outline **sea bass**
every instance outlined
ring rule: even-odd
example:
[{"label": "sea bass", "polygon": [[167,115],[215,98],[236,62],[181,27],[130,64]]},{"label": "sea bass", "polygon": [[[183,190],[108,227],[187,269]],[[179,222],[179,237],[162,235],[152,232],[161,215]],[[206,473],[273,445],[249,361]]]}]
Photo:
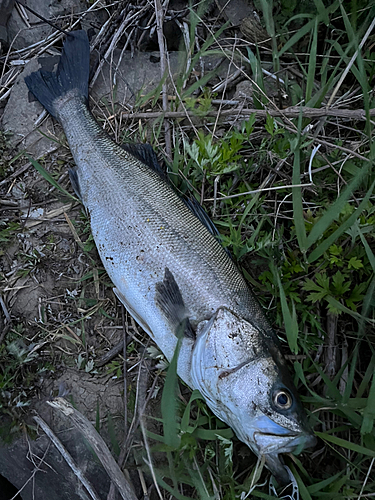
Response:
[{"label": "sea bass", "polygon": [[163,176],[155,154],[150,145],[130,145],[121,147],[111,140],[92,116],[88,104],[89,44],[85,31],[73,31],[67,37],[59,64],[55,74],[41,70],[25,78],[29,90],[62,125],[76,164],[70,173],[73,186],[82,201],[90,220],[93,236],[103,264],[115,286],[114,291],[123,305],[161,349],[169,361],[173,357],[178,341],[178,332],[183,324],[183,334],[178,353],[178,374],[187,385],[200,391],[214,413],[233,428],[239,439],[246,443],[258,456],[264,456],[266,464],[279,482],[286,483],[289,477],[280,453],[299,452],[315,443],[314,437],[281,353],[277,338],[242,275],[215,236],[207,216],[197,204],[186,202],[179,197]]}]

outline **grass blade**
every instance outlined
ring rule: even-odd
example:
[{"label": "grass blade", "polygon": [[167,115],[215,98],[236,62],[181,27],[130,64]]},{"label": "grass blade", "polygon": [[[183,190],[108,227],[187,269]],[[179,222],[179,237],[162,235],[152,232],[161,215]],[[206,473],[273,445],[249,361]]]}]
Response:
[{"label": "grass blade", "polygon": [[317,42],[318,44],[318,21],[319,20],[315,19],[315,23],[313,31],[313,37],[310,52],[308,70],[306,86],[306,91],[305,102],[308,102],[311,98],[312,93],[314,86],[314,81],[316,70]]},{"label": "grass blade", "polygon": [[[357,208],[349,218],[344,222],[341,225],[333,234],[328,237],[316,248],[312,251],[308,258],[308,262],[311,263],[318,259],[337,239],[342,234],[350,227],[351,227],[366,206],[372,194],[372,192],[375,186],[375,180]],[[344,196],[347,200],[350,195],[349,189],[352,185],[352,183],[339,198],[325,213],[313,228],[307,240],[308,242],[308,247],[312,245],[323,233],[327,228],[338,216],[343,206],[341,207],[341,197]],[[332,210],[337,204],[341,208],[340,211],[336,212]],[[321,231],[318,234],[316,228],[319,225]],[[362,177],[363,171],[367,171],[367,169],[363,169],[361,177]]]},{"label": "grass blade", "polygon": [[34,167],[44,178],[44,179],[57,189],[66,196],[68,197],[76,202],[80,202],[81,201],[66,190],[60,186],[44,167],[38,162],[29,156],[30,155],[25,154],[28,159],[30,162]]},{"label": "grass blade", "polygon": [[178,449],[180,445],[180,439],[177,418],[177,398],[176,396],[178,384],[177,367],[178,358],[182,341],[181,335],[178,340],[174,354],[169,366],[168,369],[163,391],[161,403],[161,408],[163,420],[164,442],[173,449]]},{"label": "grass blade", "polygon": [[330,22],[327,8],[325,6],[322,1],[323,0],[314,0],[314,3],[318,12],[320,18],[324,23],[327,27],[328,26]]},{"label": "grass blade", "polygon": [[189,427],[190,411],[191,405],[195,400],[200,399],[204,399],[198,390],[194,390],[186,407],[183,416],[181,420],[181,431],[183,432],[187,432]]},{"label": "grass blade", "polygon": [[356,227],[362,243],[364,247],[369,261],[374,272],[375,274],[375,256],[361,230],[359,226],[358,222],[356,222]]},{"label": "grass blade", "polygon": [[307,239],[307,248],[311,247],[322,235],[334,220],[338,218],[342,210],[350,197],[355,190],[368,173],[369,168],[367,164],[364,168],[362,168],[350,183],[344,190],[336,201],[326,210],[324,214],[313,227]]},{"label": "grass blade", "polygon": [[349,450],[356,453],[362,454],[366,456],[375,457],[375,450],[372,450],[360,445],[348,441],[333,435],[331,435],[325,432],[315,432],[315,434],[323,440],[329,442],[333,444]]},{"label": "grass blade", "polygon": [[[298,242],[301,252],[305,254],[308,247],[307,244],[305,222],[303,214],[302,194],[301,187],[292,187],[293,205],[293,209],[294,223]],[[301,183],[300,168],[300,158],[299,141],[295,140],[294,148],[291,143],[292,150],[294,150],[294,154],[293,171],[292,179],[293,185],[297,185]],[[301,120],[302,116],[300,116],[299,125],[302,124]]]},{"label": "grass blade", "polygon": [[360,432],[363,434],[371,433],[373,428],[375,416],[375,373],[373,376],[366,407],[363,414],[363,420]]},{"label": "grass blade", "polygon": [[279,287],[281,304],[283,317],[285,325],[285,329],[289,346],[291,350],[294,354],[298,354],[298,345],[297,341],[298,337],[298,325],[295,307],[293,302],[292,309],[292,314],[290,311],[288,306],[284,289],[278,272],[275,266],[271,262],[271,268],[274,275],[277,281]]}]

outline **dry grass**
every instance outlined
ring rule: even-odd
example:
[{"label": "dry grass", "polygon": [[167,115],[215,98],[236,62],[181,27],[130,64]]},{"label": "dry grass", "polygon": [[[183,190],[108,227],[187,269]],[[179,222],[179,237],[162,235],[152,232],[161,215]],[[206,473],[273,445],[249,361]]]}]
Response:
[{"label": "dry grass", "polygon": [[[223,239],[261,300],[284,343],[299,388],[321,441],[316,449],[300,458],[291,457],[286,460],[296,477],[301,498],[371,498],[375,493],[371,478],[375,452],[373,422],[374,386],[374,329],[375,217],[372,164],[373,160],[372,83],[374,68],[370,49],[373,37],[369,6],[362,10],[356,21],[339,6],[322,7],[302,26],[297,18],[285,27],[285,11],[274,9],[260,27],[271,36],[261,46],[231,26],[212,5],[206,10],[164,12],[166,21],[177,19],[186,54],[180,79],[160,81],[159,87],[117,104],[115,86],[105,99],[91,99],[92,112],[116,141],[151,142],[161,157],[167,159],[170,179],[180,191],[196,197],[214,219]],[[182,419],[188,411],[189,432],[185,432],[179,449],[168,449],[159,426],[151,427],[153,409],[144,406],[161,389],[164,372],[153,368],[145,374],[148,340],[129,316],[125,322],[90,236],[88,222],[79,205],[66,194],[72,192],[65,169],[73,161],[64,147],[39,162],[57,184],[51,185],[23,157],[13,160],[6,147],[7,154],[0,185],[0,231],[2,270],[0,274],[2,320],[2,359],[11,359],[12,378],[4,413],[12,415],[22,387],[25,405],[35,396],[42,368],[52,372],[57,365],[74,366],[95,376],[104,371],[119,378],[127,371],[128,409],[132,417],[120,454],[120,465],[139,464],[140,484],[146,490],[153,482],[159,496],[218,498],[244,497],[251,490],[253,496],[267,498],[266,471],[254,490],[253,479],[258,479],[256,460],[242,443],[213,437],[220,425],[200,399],[190,400],[189,390],[180,388],[177,410]],[[136,6],[115,1],[107,6],[108,20],[90,41],[95,57],[91,87],[108,63],[113,84],[120,80],[116,65],[126,50],[157,49],[162,42],[149,36],[161,22],[152,3],[138,2]],[[56,54],[61,46],[62,33],[51,29],[50,38],[18,51],[10,49],[2,66],[0,100],[6,101],[23,66],[14,63],[44,54]],[[53,21],[68,32],[83,23],[87,12],[102,8],[98,0],[86,12]],[[102,367],[101,356],[122,343],[124,325],[128,345],[125,366],[119,354]],[[223,69],[218,77],[209,71],[206,52],[212,53]],[[166,78],[172,73],[164,47],[161,55],[167,66]],[[152,466],[154,452],[163,457],[160,467]],[[16,418],[23,419],[27,413],[20,405]],[[139,451],[144,441],[148,456]],[[142,421],[142,432],[134,432]],[[11,372],[2,372],[4,381]]]}]

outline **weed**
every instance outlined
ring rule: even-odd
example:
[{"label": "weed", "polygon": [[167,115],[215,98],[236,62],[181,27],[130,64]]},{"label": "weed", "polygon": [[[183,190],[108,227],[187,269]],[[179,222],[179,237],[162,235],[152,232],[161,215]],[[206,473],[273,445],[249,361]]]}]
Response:
[{"label": "weed", "polygon": [[[374,345],[375,275],[374,136],[370,112],[374,101],[371,89],[375,73],[372,38],[364,39],[375,11],[374,2],[273,2],[263,0],[256,2],[271,40],[271,52],[250,46],[230,48],[231,63],[245,62],[244,71],[256,84],[253,97],[255,109],[284,110],[286,115],[275,119],[270,113],[260,122],[255,114],[240,123],[223,121],[214,101],[232,96],[212,91],[211,72],[197,73],[201,57],[211,53],[227,56],[224,25],[199,46],[202,11],[192,9],[188,33],[185,39],[186,53],[170,109],[188,109],[198,119],[188,125],[174,123],[175,145],[173,161],[168,167],[170,180],[179,191],[200,200],[220,230],[222,241],[252,284],[287,352],[294,378],[320,441],[318,447],[299,458],[286,456],[286,462],[294,474],[301,499],[369,498],[375,494],[372,478],[375,453],[375,362]],[[246,447],[235,438],[232,431],[210,413],[197,390],[190,395],[177,381],[176,366],[170,363],[161,405],[162,418],[147,417],[160,424],[161,432],[148,432],[153,452],[163,457],[154,473],[160,485],[174,498],[273,498],[264,484],[267,472]],[[84,214],[70,221],[72,232],[90,267],[64,298],[73,311],[66,324],[54,323],[56,333],[72,344],[86,347],[84,322],[96,314],[111,319],[95,288],[110,286],[93,247],[88,221]],[[4,360],[13,359],[4,380],[13,407],[26,405],[29,397],[23,395],[21,373],[31,385],[39,358],[10,335],[10,350],[0,351]],[[367,120],[355,121],[329,118],[309,119],[302,112],[316,108],[349,110],[359,106]],[[151,137],[154,144],[161,147],[161,115],[150,130],[142,123],[126,130],[125,141],[144,142]],[[33,161],[40,174],[65,196],[72,197],[43,166]],[[157,89],[138,99],[137,106],[156,106],[163,80]],[[19,227],[9,222],[0,226],[0,239],[8,242]],[[267,92],[267,74],[263,70],[271,65],[276,87],[274,100]],[[120,378],[124,367],[116,359],[106,366],[108,375]],[[91,359],[81,352],[75,358],[81,369],[93,370]],[[157,369],[165,369],[166,363],[153,346],[147,352],[158,361]],[[287,105],[302,106],[299,118],[288,119]],[[24,258],[39,266],[40,252]],[[129,392],[132,410],[136,400],[134,388]],[[117,110],[104,102],[108,115]],[[219,119],[205,116],[214,109]],[[92,286],[95,290],[95,298],[86,292]],[[66,334],[65,325],[74,333]]]}]

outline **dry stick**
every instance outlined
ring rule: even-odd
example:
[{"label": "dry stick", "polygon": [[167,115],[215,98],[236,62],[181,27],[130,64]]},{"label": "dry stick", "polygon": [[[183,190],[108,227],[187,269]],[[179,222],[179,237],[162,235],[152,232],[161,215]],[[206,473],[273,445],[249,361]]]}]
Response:
[{"label": "dry stick", "polygon": [[328,312],[327,315],[327,343],[325,355],[325,365],[326,367],[325,372],[331,381],[336,372],[337,364],[336,360],[337,344],[337,326],[338,322],[337,320],[338,316],[334,313]]},{"label": "dry stick", "polygon": [[29,7],[25,4],[21,3],[20,0],[15,0],[17,4],[28,10],[33,14],[44,22],[50,25],[51,26],[55,29],[63,33],[68,36],[69,34],[68,32],[62,29],[55,24],[51,22]]},{"label": "dry stick", "polygon": [[111,43],[106,52],[104,56],[100,62],[96,71],[90,83],[90,89],[92,88],[101,71],[104,64],[108,59],[113,52],[119,40],[123,34],[126,28],[130,22],[134,20],[136,17],[141,15],[141,12],[145,9],[141,9],[143,10],[137,12],[129,17],[127,15],[122,22],[120,26],[116,31],[112,39]]},{"label": "dry stick", "polygon": [[[105,365],[121,352],[124,352],[124,340],[122,340],[119,342],[113,347],[99,358],[95,361],[95,366],[100,367]],[[134,336],[129,333],[131,332],[127,332],[126,347],[133,339],[134,341]]]},{"label": "dry stick", "polygon": [[[167,66],[166,49],[164,37],[163,32],[163,26],[164,14],[162,6],[160,0],[155,0],[155,7],[157,27],[157,33],[160,56],[160,64],[161,76],[164,80],[162,87],[163,109],[164,113],[167,113],[168,107],[168,95],[167,82],[165,78],[168,67]],[[171,135],[171,131],[169,122],[165,118],[164,121],[165,138],[166,156],[168,161],[172,161]]]},{"label": "dry stick", "polygon": [[[138,427],[140,418],[139,415],[145,411],[148,403],[152,396],[153,396],[156,384],[160,376],[157,374],[154,379],[152,384],[145,402],[143,409],[140,408],[135,414],[132,422],[130,427],[129,434],[128,438],[125,444],[125,449],[129,450],[133,442],[135,432]],[[128,451],[123,460],[124,464],[126,463],[129,457],[130,451]]]},{"label": "dry stick", "polygon": [[[235,43],[232,52],[232,60],[229,60],[227,75],[224,81],[212,89],[213,92],[217,92],[222,89],[222,97],[224,98],[228,83],[229,82],[230,82],[232,78],[234,80],[240,74],[240,70],[236,70],[232,75],[229,75],[231,69],[232,61],[234,58]],[[212,135],[215,136],[216,129],[220,116],[220,114],[222,110],[222,104],[220,104],[219,107],[213,130]]]},{"label": "dry stick", "polygon": [[94,500],[101,500],[94,488],[84,475],[81,469],[77,466],[72,457],[55,434],[53,432],[43,419],[38,415],[32,417],[42,429],[45,433],[50,439],[61,454],[70,467],[74,473],[84,486],[90,495]]},{"label": "dry stick", "polygon": [[[254,89],[255,89],[268,101],[269,105],[273,107],[276,111],[281,112],[281,116],[282,116],[289,122],[289,126],[293,129],[293,132],[297,132],[296,126],[289,120],[287,116],[283,114],[283,111],[280,111],[272,100],[267,94],[254,80],[250,78],[246,72],[233,61],[232,60],[233,65],[241,72],[248,81],[250,81]],[[228,58],[228,54],[227,53],[220,44],[218,40],[216,39],[214,34],[209,26],[201,19],[203,24],[215,40],[222,52],[225,57]],[[251,62],[247,58],[243,58],[249,62]]]},{"label": "dry stick", "polygon": [[[316,137],[311,134],[306,134],[306,136],[310,139],[311,139],[316,143],[325,145],[330,148],[334,150],[337,149],[341,151],[343,151],[363,161],[370,162],[370,160],[362,155],[361,155],[350,149],[342,146],[337,145]],[[285,129],[295,134],[295,130],[284,123],[283,125]]]},{"label": "dry stick", "polygon": [[138,391],[138,398],[139,404],[137,408],[138,412],[139,421],[142,433],[144,445],[146,450],[147,458],[148,462],[146,462],[149,468],[156,489],[159,496],[160,500],[163,500],[163,496],[161,492],[158,484],[156,478],[151,455],[150,448],[148,442],[146,430],[144,422],[144,413],[146,406],[147,396],[146,398],[148,381],[149,369],[150,361],[144,360],[143,358],[143,363],[141,362],[139,369],[139,383],[137,387]]},{"label": "dry stick", "polygon": [[[118,460],[119,468],[123,467],[127,460],[129,455],[135,431],[138,426],[139,420],[139,416],[141,412],[136,409],[139,407],[138,398],[138,391],[139,379],[141,372],[140,370],[138,374],[137,386],[136,399],[135,406],[136,410],[123,446],[122,447]],[[152,397],[158,376],[155,377],[142,411],[145,411],[146,406],[150,398]],[[111,499],[113,495],[113,483],[111,483],[111,487],[108,495],[107,500]],[[130,316],[131,321],[134,322],[133,318]]]},{"label": "dry stick", "polygon": [[[127,364],[126,360],[127,354],[126,350],[127,348],[127,341],[129,338],[128,333],[127,312],[121,303],[122,322],[123,328],[123,333],[122,348],[123,356],[124,396],[124,442],[123,451],[118,458],[117,463],[121,469],[123,459],[121,455],[125,456],[125,445],[128,435],[128,424],[127,420],[128,416],[127,405]],[[109,492],[107,496],[107,500],[115,500],[115,486],[113,480],[111,483]]]},{"label": "dry stick", "polygon": [[333,100],[342,84],[346,76],[350,70],[353,64],[359,53],[374,27],[375,23],[375,18],[374,18],[368,29],[365,34],[358,48],[353,55],[348,65],[344,71],[331,96],[328,102],[327,107],[329,107],[333,101]]},{"label": "dry stick", "polygon": [[[318,109],[312,108],[298,107],[294,106],[281,110],[267,110],[251,109],[247,108],[239,109],[238,108],[222,110],[220,114],[224,116],[240,115],[247,116],[254,114],[259,118],[265,118],[269,115],[275,117],[279,117],[297,118],[301,115],[306,118],[318,118],[326,116],[330,116],[339,118],[357,120],[366,120],[366,112],[363,108],[357,110],[325,108]],[[173,119],[184,118],[188,115],[195,116],[193,111],[188,111],[184,112],[178,111],[163,112],[159,111],[156,112],[121,113],[124,118],[145,119],[159,118],[161,116]],[[212,117],[216,117],[219,111],[208,111],[205,116]],[[375,116],[375,108],[369,110],[370,116]]]},{"label": "dry stick", "polygon": [[122,315],[123,331],[123,356],[124,390],[124,436],[127,436],[128,430],[128,424],[127,395],[128,384],[127,375],[127,345],[129,336],[128,335],[128,331],[127,312],[122,304],[121,306]]},{"label": "dry stick", "polygon": [[38,457],[39,461],[39,465],[34,465],[34,468],[30,476],[23,485],[17,492],[10,500],[15,500],[19,498],[20,498],[20,494],[30,481],[34,481],[35,476],[37,472],[41,470],[41,464],[46,462],[44,462],[44,460],[49,450],[50,443],[49,443],[45,450],[43,455],[42,458]]},{"label": "dry stick", "polygon": [[64,399],[59,397],[47,402],[50,406],[62,412],[65,416],[69,417],[70,421],[79,429],[84,437],[90,444],[110,478],[116,485],[121,496],[125,500],[138,500],[127,481],[104,441],[86,417],[85,417],[69,403]]},{"label": "dry stick", "polygon": [[206,201],[215,201],[235,198],[241,196],[269,191],[273,191],[283,189],[301,187],[310,187],[314,185],[313,183],[307,183],[303,184],[298,184],[279,186],[275,186],[267,188],[260,188],[258,189],[245,192],[237,193],[232,195],[224,196],[213,198],[206,198],[202,201],[208,202]]}]

